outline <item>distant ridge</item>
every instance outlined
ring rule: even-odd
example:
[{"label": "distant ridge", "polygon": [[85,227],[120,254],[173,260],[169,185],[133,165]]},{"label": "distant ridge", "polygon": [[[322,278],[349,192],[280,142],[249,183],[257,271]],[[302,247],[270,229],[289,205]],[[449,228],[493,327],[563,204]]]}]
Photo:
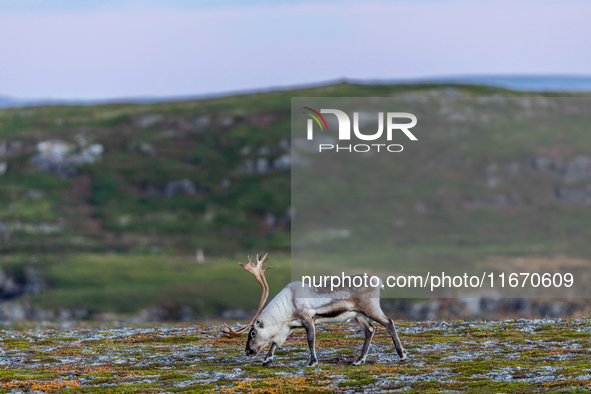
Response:
[{"label": "distant ridge", "polygon": [[48,105],[93,105],[115,103],[128,103],[145,104],[214,98],[242,94],[252,94],[265,92],[306,88],[341,82],[348,82],[368,85],[379,84],[393,85],[398,84],[420,84],[425,83],[482,85],[510,89],[515,91],[544,92],[591,92],[591,76],[553,75],[478,75],[464,76],[458,76],[418,78],[414,79],[372,80],[363,80],[349,79],[328,81],[296,86],[282,86],[253,90],[215,93],[191,96],[161,97],[141,97],[113,98],[90,100],[64,99],[18,99],[4,96],[0,96],[0,108],[12,108]]},{"label": "distant ridge", "polygon": [[10,107],[15,105],[19,103],[13,99],[9,98],[11,97],[0,96],[0,108],[5,107]]}]

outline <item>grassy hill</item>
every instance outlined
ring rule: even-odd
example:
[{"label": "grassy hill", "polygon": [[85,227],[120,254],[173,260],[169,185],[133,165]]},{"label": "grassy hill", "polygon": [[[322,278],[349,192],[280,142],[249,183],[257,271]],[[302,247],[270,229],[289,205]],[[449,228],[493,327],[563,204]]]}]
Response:
[{"label": "grassy hill", "polygon": [[[208,260],[267,250],[285,253],[290,249],[290,133],[290,97],[439,96],[551,96],[470,85],[358,85],[343,83],[324,87],[158,104],[115,104],[84,106],[47,106],[0,110],[0,267],[21,282],[29,265],[36,268],[46,280],[48,292],[31,296],[32,302],[44,302],[44,307],[79,305],[121,311],[179,300],[198,310],[205,293],[181,286],[174,291],[157,291],[162,288],[174,289],[177,280],[161,273],[172,268],[171,261],[194,261],[195,251],[202,248]],[[503,146],[495,134],[461,134],[444,142],[430,141],[429,149],[445,144],[445,149],[436,154],[418,155],[405,165],[416,170],[411,176],[399,177],[400,191],[396,197],[401,212],[384,234],[396,234],[395,248],[410,260],[433,259],[469,261],[472,255],[563,254],[586,258],[591,251],[589,244],[587,177],[566,183],[566,166],[578,157],[591,155],[588,124],[571,119],[577,138],[552,130],[499,130],[512,136]],[[104,276],[110,278],[118,265],[132,268],[150,254],[143,267],[144,279],[130,273],[106,299]],[[57,293],[73,283],[87,283],[78,293]],[[94,256],[111,254],[109,268],[100,267]],[[137,290],[127,302],[119,301],[134,285]],[[252,291],[252,298],[244,298],[244,305],[256,304],[257,291]],[[205,309],[212,311],[225,309],[229,300]],[[89,262],[86,269],[75,269],[75,262]],[[156,287],[140,285],[147,280]],[[514,177],[515,163],[520,167]]]},{"label": "grassy hill", "polygon": [[[287,213],[290,203],[289,169],[278,165],[278,160],[289,152],[290,124],[289,104],[291,96],[385,96],[409,94],[444,95],[451,89],[467,96],[498,95],[518,95],[510,91],[476,86],[401,85],[387,86],[355,85],[344,83],[323,87],[191,101],[143,105],[115,104],[88,106],[55,106],[9,109],[0,109],[0,159],[8,166],[1,177],[0,222],[11,227],[10,242],[0,243],[3,252],[30,251],[142,251],[156,248],[170,252],[193,252],[197,247],[214,254],[231,253],[238,250],[261,249],[287,250],[289,246],[289,220]],[[39,153],[37,145],[45,141],[61,141],[70,144],[70,156],[83,153],[88,146],[99,143],[104,149],[96,160],[73,165],[44,163],[31,159]],[[416,188],[421,193],[434,188],[430,179]]]}]

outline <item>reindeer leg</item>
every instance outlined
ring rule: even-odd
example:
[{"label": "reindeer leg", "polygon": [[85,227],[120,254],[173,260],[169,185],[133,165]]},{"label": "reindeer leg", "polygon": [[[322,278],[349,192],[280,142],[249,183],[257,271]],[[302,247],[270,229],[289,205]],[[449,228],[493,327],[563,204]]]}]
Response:
[{"label": "reindeer leg", "polygon": [[270,364],[274,357],[274,352],[277,347],[277,343],[273,342],[270,348],[263,361],[262,366],[265,366]]},{"label": "reindeer leg", "polygon": [[380,307],[377,311],[374,311],[366,316],[372,319],[385,327],[390,333],[394,343],[397,353],[402,361],[407,359],[407,355],[395,330],[394,322],[384,314]]},{"label": "reindeer leg", "polygon": [[311,358],[308,366],[312,367],[318,365],[318,360],[316,356],[315,349],[315,326],[313,321],[303,321],[302,323],[305,329],[307,334],[307,339],[310,351]]},{"label": "reindeer leg", "polygon": [[364,364],[366,360],[366,357],[368,353],[375,330],[370,321],[364,316],[361,315],[356,317],[356,320],[361,327],[365,333],[365,339],[360,356],[353,362],[353,366],[358,366]]}]

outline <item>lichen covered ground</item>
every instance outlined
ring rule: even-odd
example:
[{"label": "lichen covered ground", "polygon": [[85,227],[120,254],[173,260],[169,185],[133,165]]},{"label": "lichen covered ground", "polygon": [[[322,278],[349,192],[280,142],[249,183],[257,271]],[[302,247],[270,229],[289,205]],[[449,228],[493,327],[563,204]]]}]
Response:
[{"label": "lichen covered ground", "polygon": [[278,393],[291,392],[396,392],[414,393],[445,392],[518,393],[541,392],[589,392],[591,388],[591,319],[570,320],[550,319],[520,321],[397,322],[400,337],[409,354],[409,360],[400,363],[386,331],[378,328],[366,365],[359,367],[350,366],[361,347],[363,335],[356,325],[320,328],[317,337],[318,367],[307,367],[308,351],[303,332],[296,332],[277,353],[270,367],[261,367],[262,354],[255,358],[246,358],[243,354],[245,338],[227,339],[218,334],[218,326],[197,326],[114,328],[7,329],[0,331],[0,392],[53,392],[76,393],[109,392],[115,393],[176,392]]}]

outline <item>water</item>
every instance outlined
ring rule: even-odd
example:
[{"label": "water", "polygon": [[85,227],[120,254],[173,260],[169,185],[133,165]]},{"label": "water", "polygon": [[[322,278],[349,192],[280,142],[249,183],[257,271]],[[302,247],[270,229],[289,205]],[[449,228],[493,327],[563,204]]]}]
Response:
[{"label": "water", "polygon": [[552,76],[546,76],[542,75],[536,76],[529,76],[509,75],[505,76],[485,75],[480,76],[457,76],[447,77],[418,79],[410,82],[450,83],[470,84],[500,87],[518,91],[547,92],[591,92],[591,76],[562,76],[558,75]]}]

